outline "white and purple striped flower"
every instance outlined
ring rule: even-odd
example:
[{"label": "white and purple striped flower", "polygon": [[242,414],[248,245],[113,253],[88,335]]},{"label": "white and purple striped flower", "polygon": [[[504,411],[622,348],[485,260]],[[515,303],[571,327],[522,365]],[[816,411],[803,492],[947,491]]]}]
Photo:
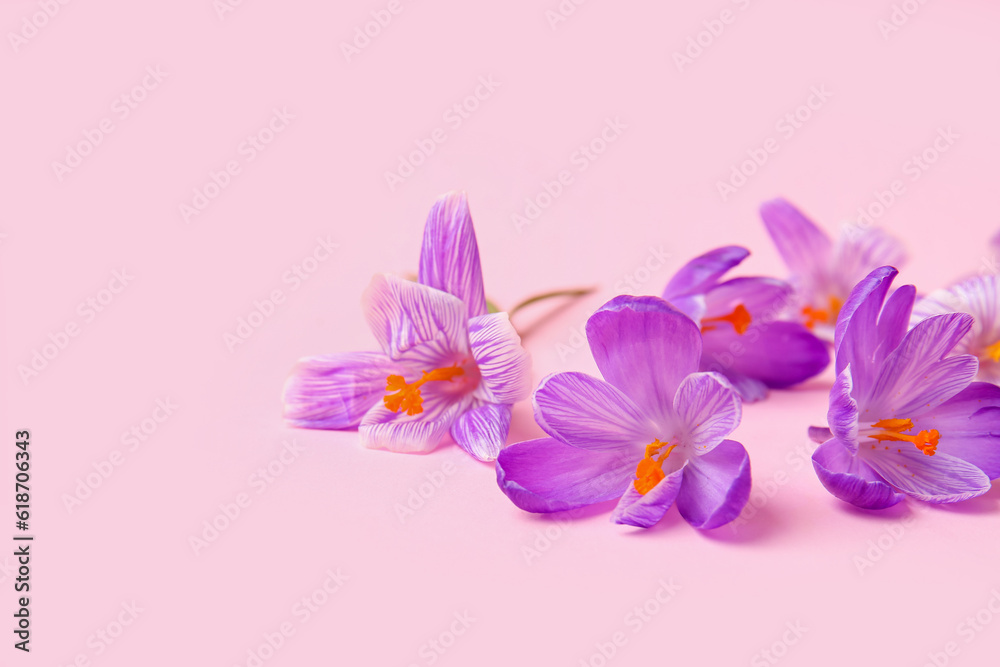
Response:
[{"label": "white and purple striped flower", "polygon": [[966,354],[948,356],[972,328],[973,318],[967,314],[953,313],[930,316],[908,331],[915,295],[913,285],[904,286],[887,296],[898,270],[891,267],[877,268],[854,288],[840,314],[835,331],[836,381],[830,395],[829,429],[810,429],[812,439],[823,442],[813,455],[814,467],[823,485],[837,498],[866,509],[879,509],[895,505],[906,495],[933,503],[955,502],[981,495],[991,488],[991,480],[1000,477],[1000,387],[973,381],[979,368],[976,357]]},{"label": "white and purple striped flower", "polygon": [[790,311],[792,318],[802,323],[827,342],[832,341],[839,312],[854,286],[872,270],[883,265],[901,266],[905,259],[905,252],[900,242],[877,227],[868,227],[845,225],[836,243],[812,221],[787,200],[779,198],[763,203],[759,209],[766,228],[790,271],[797,298]]},{"label": "white and purple striped flower", "polygon": [[949,288],[935,291],[918,301],[914,308],[910,323],[913,327],[928,317],[952,312],[969,313],[975,318],[969,332],[958,342],[953,352],[957,354],[971,354],[979,359],[978,380],[1000,384],[1000,275],[990,274],[968,279]]},{"label": "white and purple striped flower", "polygon": [[692,260],[678,271],[665,288],[662,297],[690,317],[702,329],[703,349],[700,370],[718,372],[726,376],[745,401],[752,402],[766,398],[769,388],[786,388],[800,383],[820,373],[828,366],[830,359],[827,346],[800,323],[777,320],[792,298],[793,287],[787,282],[767,277],[740,277],[720,282],[724,274],[748,257],[750,251],[738,246],[726,246],[709,252]]},{"label": "white and purple striped flower", "polygon": [[682,516],[695,527],[709,529],[724,525],[738,516],[748,500],[751,485],[750,462],[743,444],[727,438],[741,420],[741,400],[724,376],[697,371],[702,354],[702,337],[691,319],[658,297],[619,296],[604,305],[587,321],[586,330],[591,350],[604,380],[574,372],[553,374],[544,379],[532,396],[536,420],[549,437],[517,443],[503,450],[496,461],[499,488],[522,510],[540,513],[567,510],[619,498],[612,521],[645,528],[656,524],[675,502]]},{"label": "white and purple striped flower", "polygon": [[438,199],[427,218],[420,258],[418,283],[387,275],[376,276],[363,297],[363,309],[382,352],[356,352],[318,356],[301,360],[284,387],[284,416],[292,426],[326,429],[359,429],[362,442],[367,447],[403,452],[429,452],[448,432],[461,447],[478,460],[494,460],[508,437],[512,405],[530,394],[530,361],[506,313],[487,313],[478,247],[465,193],[453,193]]}]

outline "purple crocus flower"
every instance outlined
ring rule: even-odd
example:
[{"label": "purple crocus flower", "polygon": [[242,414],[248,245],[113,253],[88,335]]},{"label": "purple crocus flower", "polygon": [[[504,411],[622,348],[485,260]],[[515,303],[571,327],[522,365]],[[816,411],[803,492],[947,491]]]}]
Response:
[{"label": "purple crocus flower", "polygon": [[752,402],[765,398],[769,388],[785,388],[799,383],[822,372],[830,362],[826,345],[800,323],[777,320],[792,298],[793,288],[787,282],[765,277],[742,277],[720,282],[722,276],[749,256],[749,251],[739,246],[727,246],[709,252],[694,259],[679,270],[664,289],[663,297],[699,325],[703,335],[703,354],[700,364],[701,370],[719,372],[726,376],[745,401]]},{"label": "purple crocus flower", "polygon": [[812,439],[825,441],[813,454],[814,467],[823,485],[837,498],[866,509],[880,509],[896,504],[906,495],[933,503],[956,502],[980,495],[990,490],[990,480],[1000,477],[1000,386],[973,382],[979,363],[972,355],[948,355],[972,327],[972,316],[958,313],[934,315],[907,331],[916,292],[912,284],[900,288],[887,299],[897,269],[883,266],[862,280],[848,297],[838,320],[835,335],[837,379],[830,395],[829,429],[811,428]]},{"label": "purple crocus flower", "polygon": [[959,341],[953,353],[974,355],[979,361],[978,380],[1000,384],[1000,276],[994,274],[975,277],[959,283],[947,289],[938,290],[919,300],[914,308],[910,324],[914,326],[926,318],[939,314],[959,312],[972,314],[975,320],[969,333]]},{"label": "purple crocus flower", "polygon": [[284,416],[291,425],[306,428],[337,429],[358,428],[364,446],[402,452],[424,452],[435,448],[447,432],[470,455],[484,461],[495,459],[508,435],[512,404],[530,394],[530,361],[506,313],[487,313],[478,248],[465,193],[452,193],[439,199],[430,212],[425,229],[417,283],[386,275],[376,276],[363,297],[363,309],[382,352],[357,352],[318,356],[301,360],[284,386]]},{"label": "purple crocus flower", "polygon": [[620,497],[612,521],[645,528],[656,524],[676,500],[681,515],[695,527],[708,529],[724,525],[738,516],[748,500],[751,484],[749,457],[741,443],[726,438],[741,421],[741,401],[734,390],[721,374],[697,372],[703,346],[698,328],[688,317],[657,297],[618,296],[603,306],[587,321],[586,330],[591,350],[604,381],[578,372],[559,373],[546,377],[533,394],[535,419],[549,437],[513,444],[501,452],[496,462],[499,487],[522,510],[541,513],[568,510]]},{"label": "purple crocus flower", "polygon": [[901,242],[873,226],[845,225],[836,243],[820,228],[787,200],[778,198],[764,203],[760,208],[761,217],[780,254],[791,272],[791,281],[795,287],[797,298],[790,309],[791,318],[802,323],[828,342],[834,339],[834,327],[840,310],[854,286],[872,270],[883,265],[901,266],[906,257]]}]

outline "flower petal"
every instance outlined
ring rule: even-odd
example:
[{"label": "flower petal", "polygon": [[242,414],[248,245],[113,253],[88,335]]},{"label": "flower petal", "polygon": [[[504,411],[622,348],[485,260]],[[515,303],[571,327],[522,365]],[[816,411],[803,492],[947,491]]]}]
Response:
[{"label": "flower petal", "polygon": [[420,259],[418,278],[420,283],[451,294],[463,301],[467,309],[467,320],[485,314],[487,310],[478,246],[466,194],[462,191],[441,196],[434,205],[426,221]]},{"label": "flower petal", "polygon": [[937,290],[919,301],[914,309],[910,324],[914,326],[921,321],[932,316],[946,313],[961,312],[971,314],[975,319],[972,329],[955,348],[954,353],[967,353],[982,355],[985,348],[1000,340],[1000,275],[992,274],[976,277],[963,281],[945,290]]},{"label": "flower petal", "polygon": [[749,456],[741,443],[733,440],[724,440],[721,444],[703,455],[691,457],[683,470],[684,481],[677,498],[678,509],[685,520],[697,529],[712,529],[725,525],[739,516],[748,501],[751,490],[751,469]]},{"label": "flower petal", "polygon": [[822,444],[834,437],[832,432],[829,428],[814,426],[810,426],[808,429],[808,436],[811,441],[817,444]]},{"label": "flower petal", "polygon": [[878,319],[890,287],[898,271],[892,267],[882,267],[873,271],[855,286],[840,312],[836,326],[835,339],[836,362],[835,371],[838,375],[851,364],[856,398],[862,403],[871,395],[878,367],[873,364],[880,341],[878,330]]},{"label": "flower petal", "polygon": [[578,372],[567,372],[550,375],[543,379],[533,395],[536,423],[551,436],[576,447],[605,450],[626,447],[640,448],[658,437],[654,423],[643,415],[636,404],[619,390],[606,382]]},{"label": "flower petal", "polygon": [[878,227],[859,227],[855,225],[845,225],[832,255],[832,266],[836,267],[836,276],[841,290],[848,291],[858,281],[876,267],[887,266],[901,267],[906,261],[906,252],[901,242]]},{"label": "flower petal", "polygon": [[875,451],[864,457],[865,462],[893,487],[902,492],[921,500],[936,503],[946,503],[957,502],[981,495],[989,491],[991,484],[987,475],[973,464],[939,452],[929,457],[916,448],[899,448],[899,451]]},{"label": "flower petal", "polygon": [[702,351],[701,334],[693,321],[661,299],[653,297],[618,296],[603,306],[588,320],[586,327],[587,335],[594,358],[604,378],[632,399],[646,416],[668,421],[677,387],[686,376],[697,371]]},{"label": "flower petal", "polygon": [[494,461],[506,442],[511,419],[511,405],[486,402],[467,410],[456,418],[450,429],[451,436],[461,448],[478,460],[483,461]]},{"label": "flower petal", "polygon": [[750,254],[747,249],[739,246],[725,246],[710,251],[691,260],[674,275],[665,288],[662,294],[663,298],[669,301],[679,297],[703,294],[713,287],[724,274],[742,262]]},{"label": "flower petal", "polygon": [[831,439],[817,448],[812,457],[814,468],[823,486],[832,494],[839,499],[865,509],[882,509],[895,505],[905,497],[898,493],[866,464],[855,456],[837,439]]},{"label": "flower petal", "polygon": [[612,514],[611,519],[614,523],[628,525],[643,528],[649,528],[656,524],[669,509],[677,497],[683,483],[685,466],[668,474],[652,489],[644,495],[640,494],[631,482]]},{"label": "flower petal", "polygon": [[632,478],[638,461],[625,455],[620,450],[598,450],[573,447],[553,438],[541,438],[511,445],[500,452],[496,464],[498,485],[516,506],[526,511],[539,513],[569,510],[617,498]]},{"label": "flower petal", "polygon": [[420,453],[435,449],[458,417],[471,406],[472,399],[467,396],[459,398],[435,391],[428,386],[422,389],[423,395],[423,412],[412,416],[403,411],[396,413],[389,410],[383,405],[376,405],[362,419],[359,429],[362,445],[374,449],[383,449],[395,452]]},{"label": "flower petal", "polygon": [[857,402],[853,397],[853,379],[852,375],[853,367],[847,367],[838,376],[830,393],[830,403],[827,417],[832,434],[839,439],[852,455],[857,452],[858,445],[859,417],[859,410]]},{"label": "flower petal", "polygon": [[717,372],[725,376],[740,397],[744,404],[760,402],[768,397],[768,387],[762,382],[725,368],[717,362],[711,362],[706,354],[702,360],[701,371]]},{"label": "flower petal", "polygon": [[445,292],[389,275],[376,275],[362,298],[368,324],[384,352],[395,360],[406,359],[430,368],[468,353],[467,319],[464,304],[457,298]]},{"label": "flower petal", "polygon": [[778,319],[787,309],[792,299],[793,289],[789,282],[765,277],[741,277],[726,281],[712,288],[706,295],[706,308],[704,317],[708,318],[726,315],[732,312],[735,307],[742,305],[750,314],[754,321],[763,319],[769,322]]},{"label": "flower petal", "polygon": [[513,404],[527,397],[531,391],[531,367],[530,356],[521,344],[521,338],[511,324],[507,313],[495,313],[472,318],[468,324],[471,351],[481,374],[481,392],[484,398],[490,402]]},{"label": "flower petal", "polygon": [[991,480],[1000,478],[1000,387],[988,383],[974,382],[953,398],[931,411],[914,420],[915,431],[937,429],[941,435],[937,451],[969,462],[981,469]]},{"label": "flower petal", "polygon": [[674,411],[684,431],[685,444],[701,455],[705,455],[725,440],[740,423],[742,414],[742,402],[730,383],[723,376],[712,373],[694,373],[685,378],[678,389],[674,399]]},{"label": "flower petal", "polygon": [[881,343],[876,349],[872,361],[876,368],[884,362],[885,358],[900,345],[908,330],[910,317],[915,300],[916,288],[912,285],[904,285],[893,292],[886,301],[877,325],[877,335]]},{"label": "flower petal", "polygon": [[312,357],[301,359],[293,370],[284,387],[284,417],[290,425],[303,428],[332,429],[344,429],[357,427],[364,415],[385,395],[387,376],[398,372],[398,365],[381,353],[369,352],[355,352]]},{"label": "flower petal", "polygon": [[829,236],[792,204],[783,198],[779,198],[763,203],[760,208],[760,214],[766,227],[780,254],[792,273],[801,276],[807,276],[815,272],[817,267],[825,266],[829,259],[833,243]]},{"label": "flower petal", "polygon": [[742,336],[729,328],[704,332],[704,358],[713,360],[725,373],[731,372],[753,378],[772,388],[786,388],[800,383],[820,373],[829,365],[830,359],[827,345],[799,323],[783,321],[772,321],[752,324]]},{"label": "flower petal", "polygon": [[978,360],[968,355],[943,359],[971,328],[972,316],[957,313],[935,316],[924,320],[906,334],[902,342],[883,362],[876,378],[869,402],[858,402],[879,419],[894,417],[908,418],[925,410],[930,405],[937,405],[955,396],[972,382],[978,370]]}]

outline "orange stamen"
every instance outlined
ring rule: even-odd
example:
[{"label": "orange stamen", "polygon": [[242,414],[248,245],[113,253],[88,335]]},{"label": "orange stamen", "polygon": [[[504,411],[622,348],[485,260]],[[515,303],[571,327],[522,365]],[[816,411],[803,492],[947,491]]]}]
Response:
[{"label": "orange stamen", "polygon": [[638,463],[634,485],[637,492],[644,495],[654,488],[666,476],[662,469],[662,464],[677,445],[668,445],[656,439],[646,447],[645,457]]},{"label": "orange stamen", "polygon": [[809,306],[803,307],[801,312],[804,318],[804,324],[807,328],[812,329],[819,323],[826,324],[834,324],[844,303],[838,298],[830,295],[828,309],[820,309]]},{"label": "orange stamen", "polygon": [[995,362],[1000,362],[1000,341],[997,342],[986,348],[985,352],[986,356],[990,358]]},{"label": "orange stamen", "polygon": [[407,415],[415,415],[423,412],[422,397],[420,389],[425,383],[435,381],[451,381],[456,377],[464,374],[464,370],[455,364],[451,366],[422,372],[422,378],[410,384],[406,383],[404,377],[399,375],[388,375],[386,387],[387,395],[383,397],[385,407],[395,413],[405,409]]},{"label": "orange stamen", "polygon": [[714,325],[705,325],[705,323],[712,322],[730,322],[738,335],[742,335],[746,332],[752,322],[752,318],[749,312],[743,304],[738,304],[730,314],[718,317],[708,318],[702,320],[702,332],[710,331],[718,328]]},{"label": "orange stamen", "polygon": [[902,432],[915,428],[911,419],[884,419],[872,425],[877,428],[884,429],[878,434],[867,436],[880,442],[886,441],[909,442],[915,446],[923,453],[929,456],[935,455],[937,446],[940,438],[940,433],[935,429],[921,431],[914,435],[907,435]]}]

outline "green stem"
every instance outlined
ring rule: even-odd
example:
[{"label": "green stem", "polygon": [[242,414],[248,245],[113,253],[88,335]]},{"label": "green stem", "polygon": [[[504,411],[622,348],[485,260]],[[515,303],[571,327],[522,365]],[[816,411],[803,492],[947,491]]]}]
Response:
[{"label": "green stem", "polygon": [[596,287],[583,288],[568,290],[561,290],[549,292],[533,296],[521,302],[507,312],[512,319],[517,312],[530,305],[546,300],[554,298],[563,297],[578,298],[592,294],[596,291]]}]

